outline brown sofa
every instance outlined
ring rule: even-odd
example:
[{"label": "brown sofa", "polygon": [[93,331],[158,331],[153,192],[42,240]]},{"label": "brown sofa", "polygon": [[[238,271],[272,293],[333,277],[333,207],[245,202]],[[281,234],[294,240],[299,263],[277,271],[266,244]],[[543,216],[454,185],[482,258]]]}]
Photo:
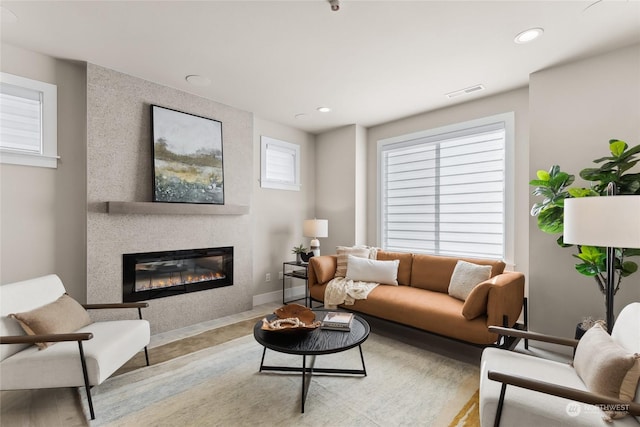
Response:
[{"label": "brown sofa", "polygon": [[[349,310],[366,314],[456,339],[476,344],[487,345],[494,343],[497,339],[497,334],[489,332],[488,326],[492,325],[503,326],[505,318],[509,327],[514,326],[522,310],[524,298],[524,274],[517,272],[504,272],[505,263],[501,261],[378,251],[377,260],[399,260],[398,275],[398,286],[379,285],[363,300],[356,300],[355,304],[341,307]],[[492,266],[490,279],[475,287],[464,302],[448,295],[448,286],[458,259],[477,264]],[[308,283],[310,295],[313,300],[323,302],[326,284],[334,277],[337,265],[337,255],[311,257],[308,269]]]}]

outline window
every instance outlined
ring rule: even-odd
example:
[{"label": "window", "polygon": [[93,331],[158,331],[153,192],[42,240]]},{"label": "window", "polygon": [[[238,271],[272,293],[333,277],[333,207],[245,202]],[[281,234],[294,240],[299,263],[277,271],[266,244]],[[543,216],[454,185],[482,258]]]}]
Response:
[{"label": "window", "polygon": [[261,188],[267,188],[300,191],[300,148],[298,145],[274,139],[266,136],[261,136]]},{"label": "window", "polygon": [[511,113],[429,131],[378,141],[379,183],[379,245],[386,250],[454,256],[505,259],[511,259],[512,243],[505,241],[506,232],[512,222],[511,199],[507,208],[507,192],[513,187],[505,184],[512,181],[507,159],[512,151],[510,147],[513,133],[513,114]]},{"label": "window", "polygon": [[0,73],[0,161],[4,163],[57,168],[57,86],[5,73]]}]

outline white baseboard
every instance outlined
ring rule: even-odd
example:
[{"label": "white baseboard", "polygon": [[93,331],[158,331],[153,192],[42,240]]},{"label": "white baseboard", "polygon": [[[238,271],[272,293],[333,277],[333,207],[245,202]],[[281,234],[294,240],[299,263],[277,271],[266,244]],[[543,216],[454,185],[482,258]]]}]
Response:
[{"label": "white baseboard", "polygon": [[[273,302],[281,302],[283,294],[281,290],[271,292],[257,295],[253,296],[253,306],[255,306]],[[296,286],[285,290],[285,299],[290,300],[298,298],[305,298],[305,289],[304,284],[300,286]]]}]

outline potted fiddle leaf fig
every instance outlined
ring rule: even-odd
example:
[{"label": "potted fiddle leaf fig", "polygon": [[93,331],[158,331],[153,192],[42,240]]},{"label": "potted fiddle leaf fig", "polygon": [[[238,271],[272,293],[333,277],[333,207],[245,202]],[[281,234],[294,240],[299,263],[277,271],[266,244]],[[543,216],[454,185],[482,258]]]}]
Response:
[{"label": "potted fiddle leaf fig", "polygon": [[[592,184],[587,188],[572,188],[575,176],[561,170],[559,165],[554,165],[547,171],[541,170],[537,171],[537,178],[528,183],[535,188],[531,193],[544,199],[534,204],[531,210],[531,215],[537,217],[538,228],[545,233],[558,235],[556,242],[562,247],[569,248],[575,245],[564,244],[563,237],[564,202],[566,198],[579,197],[591,197],[606,196],[609,183],[614,183],[617,188],[617,195],[640,195],[640,173],[629,172],[639,162],[640,144],[630,148],[624,141],[614,139],[609,141],[609,156],[599,158],[593,161],[601,166],[582,169],[579,176]],[[594,278],[600,291],[605,295],[606,289],[606,248],[581,245],[576,245],[577,254],[572,255],[579,260],[575,267],[577,273]],[[638,271],[638,264],[626,258],[640,255],[640,249],[616,248],[615,257],[616,280],[614,294],[619,290],[622,279]],[[612,220],[616,220],[614,214]]]}]

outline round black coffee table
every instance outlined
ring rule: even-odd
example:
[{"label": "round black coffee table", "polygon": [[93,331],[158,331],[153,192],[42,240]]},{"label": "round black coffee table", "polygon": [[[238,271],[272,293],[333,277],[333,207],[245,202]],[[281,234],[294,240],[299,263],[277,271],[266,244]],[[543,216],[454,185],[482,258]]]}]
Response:
[{"label": "round black coffee table", "polygon": [[[301,405],[301,412],[304,413],[305,402],[312,376],[314,372],[329,374],[337,374],[342,375],[346,374],[367,376],[361,345],[368,338],[370,331],[369,324],[362,318],[356,315],[349,331],[343,331],[325,330],[318,328],[310,332],[298,334],[265,331],[261,329],[262,321],[258,321],[254,327],[254,336],[257,342],[264,346],[259,372],[266,371],[301,372],[302,382]],[[363,369],[343,369],[321,368],[314,369],[315,356],[341,352],[358,346]],[[264,359],[267,348],[277,352],[299,355],[303,357],[302,367],[276,366],[264,366]],[[328,310],[313,310],[316,315],[316,319],[323,319]],[[307,355],[312,359],[307,367]],[[267,319],[272,320],[276,315],[272,315]]]}]

